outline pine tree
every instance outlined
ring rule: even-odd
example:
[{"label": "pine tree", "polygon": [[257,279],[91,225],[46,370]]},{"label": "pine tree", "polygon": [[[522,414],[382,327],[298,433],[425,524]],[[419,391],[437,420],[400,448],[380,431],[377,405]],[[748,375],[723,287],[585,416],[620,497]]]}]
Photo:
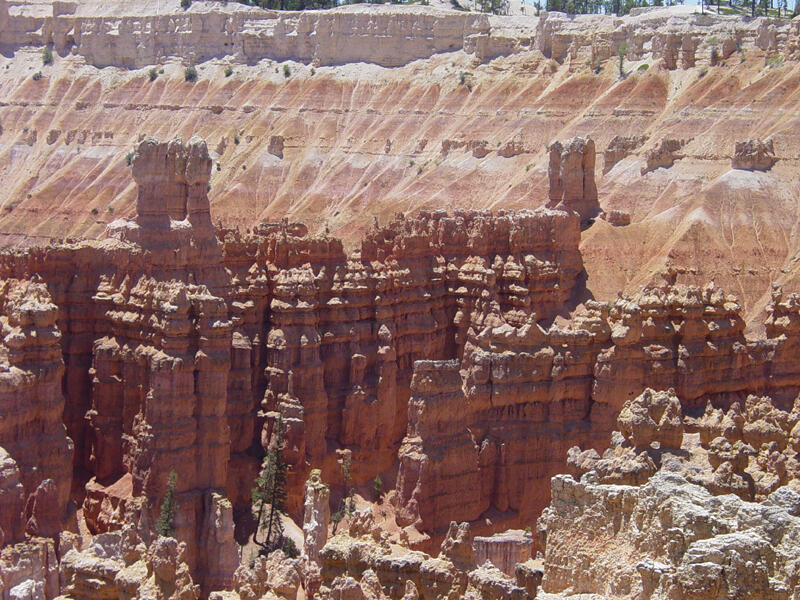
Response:
[{"label": "pine tree", "polygon": [[[286,513],[286,494],[287,466],[282,457],[283,435],[283,428],[282,415],[279,415],[276,424],[276,428],[271,445],[264,462],[260,476],[256,480],[256,484],[252,491],[252,499],[253,507],[258,511],[257,522],[257,527],[253,541],[267,553],[282,546],[283,538],[283,525],[280,516]],[[258,537],[263,533],[264,537],[260,541]]]},{"label": "pine tree", "polygon": [[156,524],[156,530],[159,535],[165,537],[171,537],[174,531],[174,520],[177,507],[177,503],[175,497],[175,490],[177,482],[177,473],[173,470],[171,470],[168,477],[167,486],[167,490],[161,505],[160,514]]}]

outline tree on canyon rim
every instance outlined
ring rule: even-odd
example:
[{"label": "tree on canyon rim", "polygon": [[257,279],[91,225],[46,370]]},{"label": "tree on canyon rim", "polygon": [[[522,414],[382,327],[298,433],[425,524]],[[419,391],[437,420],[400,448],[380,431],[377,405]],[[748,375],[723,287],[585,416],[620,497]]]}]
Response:
[{"label": "tree on canyon rim", "polygon": [[[265,458],[260,475],[255,480],[255,486],[252,491],[252,504],[257,513],[257,526],[253,541],[262,548],[262,552],[268,553],[284,545],[281,515],[285,514],[287,471],[287,465],[282,457],[283,445],[283,428],[282,415],[279,414],[270,448]],[[264,537],[258,540],[261,533]]]}]

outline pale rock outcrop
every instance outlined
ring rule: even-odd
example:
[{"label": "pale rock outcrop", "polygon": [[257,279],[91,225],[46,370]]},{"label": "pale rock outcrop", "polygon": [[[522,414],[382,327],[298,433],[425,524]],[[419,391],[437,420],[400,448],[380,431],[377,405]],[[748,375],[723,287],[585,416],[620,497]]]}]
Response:
[{"label": "pale rock outcrop", "polygon": [[508,530],[491,536],[476,536],[473,541],[476,563],[482,565],[488,562],[509,576],[514,576],[517,563],[525,563],[532,557],[533,545],[533,536],[522,530]]},{"label": "pale rock outcrop", "polygon": [[574,137],[563,143],[556,141],[548,146],[549,156],[548,174],[549,180],[549,206],[571,210],[579,214],[582,224],[595,217],[600,212],[595,178],[595,144],[591,138]]},{"label": "pale rock outcrop", "polygon": [[303,565],[301,560],[286,557],[282,550],[275,550],[267,556],[260,555],[254,558],[251,565],[241,565],[235,572],[233,584],[233,588],[241,600],[258,600],[268,594],[274,594],[282,598],[294,600],[303,584]]},{"label": "pale rock outcrop", "polygon": [[[781,478],[775,465],[793,462],[796,454],[781,455],[778,449],[789,434],[793,413],[776,409],[769,398],[749,397],[745,413],[731,407],[732,419],[722,416],[710,406],[702,418],[689,420],[690,428],[704,433],[681,434],[683,445],[677,444],[681,406],[673,394],[654,394],[648,390],[633,402],[628,402],[617,421],[637,443],[663,439],[671,441],[645,450],[660,467],[643,481],[623,482],[606,481],[597,466],[602,462],[588,453],[572,452],[571,461],[578,468],[579,482],[570,475],[559,475],[552,479],[552,501],[537,523],[540,544],[545,548],[543,590],[549,593],[606,595],[617,598],[657,599],[678,598],[792,598],[800,573],[793,548],[800,529],[797,506],[800,496],[787,479],[798,476],[797,470]],[[755,431],[770,460],[760,464],[751,446],[717,435],[707,447],[703,441],[726,430],[732,438],[747,429]],[[751,473],[768,480],[771,474],[776,482],[754,497]],[[603,457],[624,464],[621,454],[610,449]],[[611,447],[622,448],[628,443],[614,434]],[[740,420],[738,429],[721,424],[726,420]],[[632,433],[635,422],[641,429],[638,438]],[[777,429],[764,428],[763,423],[775,424]]]},{"label": "pale rock outcrop", "polygon": [[370,600],[432,600],[444,598],[461,598],[489,600],[509,598],[516,600],[533,600],[542,574],[528,565],[519,565],[515,575],[509,576],[490,564],[476,566],[469,524],[452,522],[437,558],[432,558],[427,554],[392,544],[372,536],[355,537],[339,534],[330,539],[320,554],[323,581],[318,597],[322,599],[347,598]]},{"label": "pale rock outcrop", "polygon": [[616,164],[624,158],[632,154],[647,141],[647,136],[643,135],[635,136],[625,136],[615,135],[610,141],[603,154],[604,159],[603,172],[604,174],[611,170]]},{"label": "pale rock outcrop", "polygon": [[59,568],[55,545],[51,538],[33,538],[16,544],[7,544],[0,549],[0,599],[5,600],[52,600],[59,595]]},{"label": "pale rock outcrop", "polygon": [[640,396],[627,402],[623,407],[617,419],[617,423],[626,440],[637,450],[649,448],[654,443],[658,443],[661,448],[680,448],[683,438],[684,429],[682,419],[681,404],[673,389],[666,392],[656,392],[647,387]]},{"label": "pale rock outcrop", "polygon": [[328,527],[330,520],[330,509],[329,504],[330,492],[329,487],[322,482],[320,469],[312,469],[306,487],[303,524],[304,540],[303,550],[308,560],[314,562],[318,561],[319,551],[324,545],[327,539]]},{"label": "pale rock outcrop", "polygon": [[736,169],[766,171],[772,168],[776,161],[772,138],[764,140],[751,139],[735,142],[734,154],[731,159],[731,168]]},{"label": "pale rock outcrop", "polygon": [[139,538],[133,527],[127,525],[126,530],[94,536],[86,550],[71,549],[63,556],[60,564],[61,594],[80,600],[100,597],[127,600],[146,597],[156,600],[197,600],[201,589],[193,583],[188,565],[182,560],[187,547],[173,538],[157,537],[148,548]]},{"label": "pale rock outcrop", "polygon": [[648,150],[645,154],[645,165],[641,169],[641,174],[644,175],[659,168],[671,168],[675,161],[683,157],[680,152],[687,140],[669,139],[661,139],[658,145]]}]

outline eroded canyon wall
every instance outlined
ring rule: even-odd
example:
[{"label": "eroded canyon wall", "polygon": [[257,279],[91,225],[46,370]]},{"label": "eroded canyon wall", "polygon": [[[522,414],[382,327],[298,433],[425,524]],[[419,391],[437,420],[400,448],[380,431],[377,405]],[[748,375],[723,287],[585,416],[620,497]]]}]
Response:
[{"label": "eroded canyon wall", "polygon": [[[780,403],[796,395],[800,373],[795,360],[800,307],[797,297],[774,289],[765,339],[748,339],[737,301],[711,285],[701,289],[676,285],[674,273],[666,272],[662,284],[610,304],[592,300],[587,294],[579,245],[581,215],[570,210],[425,212],[372,228],[357,251],[347,255],[340,240],[327,235],[310,236],[300,223],[264,223],[246,231],[212,227],[206,189],[211,163],[202,140],[162,142],[146,139],[131,159],[139,193],[137,217],[113,221],[103,241],[66,242],[26,251],[5,251],[0,264],[8,289],[41,290],[49,317],[38,326],[52,329],[48,357],[48,384],[60,383],[64,393],[63,421],[75,447],[75,484],[87,487],[86,522],[96,532],[119,527],[126,518],[150,532],[171,471],[177,473],[177,536],[188,543],[184,559],[206,589],[229,582],[235,563],[208,564],[209,557],[233,556],[233,512],[249,507],[249,490],[280,414],[286,427],[290,512],[300,518],[305,480],[318,467],[338,502],[344,482],[340,462],[348,456],[354,485],[367,487],[378,474],[391,486],[398,466],[393,499],[399,523],[439,540],[452,519],[474,521],[477,532],[531,525],[549,500],[547,480],[563,469],[567,449],[577,444],[603,448],[622,404],[648,387],[677,389],[687,410],[711,401],[724,406],[748,393],[768,393]],[[2,442],[23,475],[27,459],[17,446],[22,435],[10,430]],[[29,502],[38,481],[19,488],[10,476],[10,504]],[[118,507],[116,517],[91,518],[104,494]],[[59,456],[69,458],[70,442],[62,436]],[[48,414],[57,433],[59,411]],[[61,494],[57,512],[65,510],[67,497]],[[65,486],[63,467],[54,485]],[[27,338],[13,333],[6,343]],[[131,501],[118,498],[128,488]]]}]

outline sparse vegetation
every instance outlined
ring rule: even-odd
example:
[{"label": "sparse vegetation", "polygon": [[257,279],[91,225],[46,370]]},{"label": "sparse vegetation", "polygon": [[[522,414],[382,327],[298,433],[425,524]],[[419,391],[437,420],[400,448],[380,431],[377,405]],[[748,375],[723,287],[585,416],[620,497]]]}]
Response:
[{"label": "sparse vegetation", "polygon": [[781,66],[783,63],[783,57],[779,55],[773,55],[765,58],[765,67],[770,68],[775,68]]},{"label": "sparse vegetation", "polygon": [[42,73],[41,71],[37,71],[37,72],[33,74],[32,79],[35,81],[39,81],[42,77]]},{"label": "sparse vegetation", "polygon": [[638,71],[643,72],[648,70],[649,68],[649,64],[645,63],[642,63],[637,69]]},{"label": "sparse vegetation", "polygon": [[313,76],[314,76],[316,72],[314,68],[312,67],[310,70],[310,75]]},{"label": "sparse vegetation", "polygon": [[184,74],[185,81],[192,82],[196,81],[197,77],[197,71],[194,66],[190,66],[185,69]]},{"label": "sparse vegetation", "polygon": [[383,493],[383,483],[380,475],[376,475],[376,476],[373,482],[373,490],[375,501],[379,502]]},{"label": "sparse vegetation", "polygon": [[158,73],[160,74],[164,74],[165,73],[164,68],[160,68],[162,69],[159,69]]},{"label": "sparse vegetation", "polygon": [[44,65],[48,65],[53,63],[53,54],[51,49],[49,48],[45,48],[42,54],[42,61]]},{"label": "sparse vegetation", "polygon": [[216,164],[216,169],[219,173],[221,170],[221,164],[222,163],[218,162]]},{"label": "sparse vegetation", "polygon": [[[254,543],[260,546],[262,553],[268,553],[275,549],[280,548],[288,554],[283,533],[283,526],[281,517],[285,512],[287,471],[288,467],[283,459],[283,424],[282,417],[279,413],[275,426],[272,442],[263,463],[261,473],[256,479],[256,484],[252,491],[252,508],[257,511],[257,528],[253,538]],[[264,536],[259,540],[260,533]]]},{"label": "sparse vegetation", "polygon": [[190,7],[192,2],[192,0],[181,0],[180,4],[182,8],[186,9]]},{"label": "sparse vegetation", "polygon": [[618,49],[617,53],[618,57],[618,65],[620,79],[625,77],[624,68],[624,60],[628,50],[628,46],[627,42],[623,42]]},{"label": "sparse vegetation", "polygon": [[171,536],[174,531],[174,521],[177,507],[177,503],[175,497],[175,491],[177,483],[177,473],[172,469],[168,475],[167,488],[160,510],[160,514],[156,524],[156,532],[161,536],[167,537]]},{"label": "sparse vegetation", "polygon": [[719,40],[717,36],[711,36],[707,41],[708,45],[713,48],[717,46],[719,44]]},{"label": "sparse vegetation", "polygon": [[698,79],[701,78],[703,78],[708,72],[709,68],[705,66],[701,68],[700,69],[698,73]]},{"label": "sparse vegetation", "polygon": [[739,49],[740,63],[744,63],[746,59],[746,54],[744,49],[742,48]]},{"label": "sparse vegetation", "polygon": [[126,154],[126,164],[131,167],[133,161],[134,153],[135,152],[131,151]]},{"label": "sparse vegetation", "polygon": [[234,72],[231,66],[227,66],[224,71],[224,74],[226,78],[231,76]]},{"label": "sparse vegetation", "polygon": [[148,73],[149,80],[152,82],[153,81],[158,78],[158,72],[155,68],[151,68]]},{"label": "sparse vegetation", "polygon": [[331,515],[331,521],[334,525],[333,530],[334,535],[338,526],[346,514],[353,514],[355,511],[355,505],[353,497],[354,491],[351,480],[351,458],[348,453],[342,457],[341,466],[343,475],[344,487],[345,492],[342,498],[339,509]]},{"label": "sparse vegetation", "polygon": [[240,138],[238,134],[239,133],[235,134],[233,140],[235,145],[239,145],[240,142]]},{"label": "sparse vegetation", "polygon": [[459,85],[464,86],[471,92],[473,88],[473,74],[467,71],[463,71],[459,73]]},{"label": "sparse vegetation", "polygon": [[288,64],[284,64],[283,67],[283,74],[285,78],[289,78],[291,74],[291,72],[290,68]]},{"label": "sparse vegetation", "polygon": [[532,163],[531,165],[530,163],[526,165],[526,172],[529,172],[532,167]]},{"label": "sparse vegetation", "polygon": [[91,210],[91,214],[96,216],[97,215],[99,214],[99,210],[96,208],[92,208]]},{"label": "sparse vegetation", "polygon": [[300,554],[298,549],[295,543],[292,539],[288,537],[284,537],[281,549],[285,556],[289,558],[297,558]]}]

